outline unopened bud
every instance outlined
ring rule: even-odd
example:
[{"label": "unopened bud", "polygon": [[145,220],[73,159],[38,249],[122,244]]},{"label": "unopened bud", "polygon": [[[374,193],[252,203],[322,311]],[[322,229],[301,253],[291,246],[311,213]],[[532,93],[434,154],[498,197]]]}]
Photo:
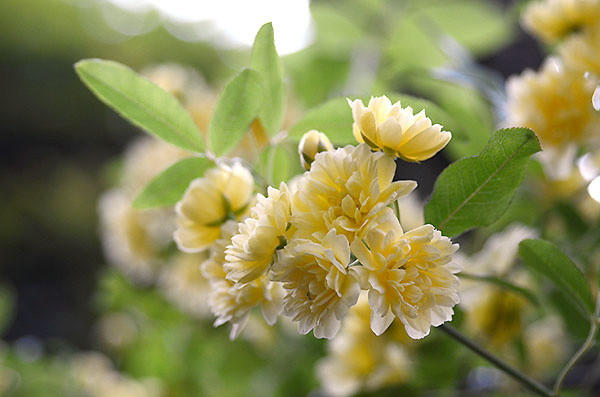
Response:
[{"label": "unopened bud", "polygon": [[305,169],[310,170],[312,162],[315,160],[317,153],[326,151],[333,150],[333,146],[326,135],[316,130],[311,130],[304,134],[299,144],[298,149],[300,160]]}]

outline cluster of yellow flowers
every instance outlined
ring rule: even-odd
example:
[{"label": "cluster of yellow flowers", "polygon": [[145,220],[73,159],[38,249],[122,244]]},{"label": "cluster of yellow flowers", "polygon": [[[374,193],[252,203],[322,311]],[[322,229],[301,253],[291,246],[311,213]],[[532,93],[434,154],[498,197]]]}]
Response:
[{"label": "cluster of yellow flowers", "polygon": [[278,188],[269,187],[266,196],[253,194],[254,182],[252,175],[240,162],[218,162],[218,166],[192,182],[176,207],[177,229],[174,234],[178,247],[185,252],[202,252],[209,249],[209,257],[201,266],[211,285],[209,303],[217,319],[215,325],[232,322],[231,338],[239,335],[253,307],[260,306],[265,320],[272,325],[281,311],[297,323],[299,332],[305,334],[311,331],[319,338],[332,338],[339,332],[343,318],[355,304],[362,290],[368,291],[371,329],[378,335],[384,332],[396,317],[403,323],[409,336],[420,339],[428,334],[431,325],[437,326],[450,319],[458,300],[458,279],[454,274],[460,270],[450,259],[458,247],[429,224],[405,232],[390,205],[416,188],[415,181],[394,181],[396,157],[414,161],[429,159],[447,144],[451,134],[432,124],[423,111],[414,116],[411,108],[403,108],[384,97],[372,98],[367,108],[359,101],[350,102],[355,119],[354,133],[361,144],[335,149],[324,134],[312,130],[302,139],[299,149],[301,162],[308,169],[290,189],[283,181]]},{"label": "cluster of yellow flowers", "polygon": [[531,3],[523,15],[523,23],[525,27],[542,39],[549,42],[561,41],[557,48],[558,56],[548,58],[539,72],[527,70],[520,76],[510,78],[507,84],[508,106],[507,113],[508,117],[507,124],[525,126],[534,130],[538,136],[544,150],[539,157],[546,171],[547,176],[552,179],[567,179],[570,175],[577,149],[585,145],[593,151],[598,144],[600,133],[600,115],[594,107],[592,98],[600,85],[600,62],[596,55],[600,50],[600,0],[544,0]]}]

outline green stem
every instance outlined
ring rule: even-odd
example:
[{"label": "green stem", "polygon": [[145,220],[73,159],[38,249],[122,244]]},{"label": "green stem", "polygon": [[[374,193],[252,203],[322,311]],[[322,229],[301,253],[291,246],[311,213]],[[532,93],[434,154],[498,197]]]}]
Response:
[{"label": "green stem", "polygon": [[587,337],[583,344],[567,363],[561,371],[554,384],[554,396],[558,396],[562,388],[566,376],[580,358],[594,345],[597,333],[598,333],[598,322],[600,315],[600,294],[597,296],[594,314],[590,321],[590,329]]},{"label": "green stem", "polygon": [[501,370],[521,383],[530,390],[542,396],[549,397],[553,397],[552,391],[542,384],[534,379],[531,378],[494,355],[465,336],[455,328],[448,324],[444,324],[436,328],[441,330],[468,348],[475,353],[482,357]]}]

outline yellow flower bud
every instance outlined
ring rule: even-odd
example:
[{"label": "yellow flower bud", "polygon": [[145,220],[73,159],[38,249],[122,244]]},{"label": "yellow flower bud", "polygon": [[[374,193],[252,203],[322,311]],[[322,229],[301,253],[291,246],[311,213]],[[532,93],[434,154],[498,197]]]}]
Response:
[{"label": "yellow flower bud", "polygon": [[326,135],[316,130],[311,130],[304,134],[299,144],[298,149],[300,160],[306,170],[310,170],[312,162],[315,160],[317,153],[325,151],[333,150],[333,146]]}]

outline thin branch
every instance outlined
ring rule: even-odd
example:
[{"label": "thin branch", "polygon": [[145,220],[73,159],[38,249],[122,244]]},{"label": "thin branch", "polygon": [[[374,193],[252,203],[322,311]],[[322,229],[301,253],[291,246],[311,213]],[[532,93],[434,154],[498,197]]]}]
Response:
[{"label": "thin branch", "polygon": [[590,329],[587,337],[584,343],[567,363],[560,373],[555,382],[554,387],[554,396],[558,396],[562,388],[566,376],[580,358],[594,345],[597,333],[598,333],[598,323],[600,315],[600,294],[597,296],[594,314],[590,322]]},{"label": "thin branch", "polygon": [[513,367],[479,345],[461,333],[455,328],[448,324],[444,324],[436,328],[441,330],[480,356],[485,359],[498,368],[521,383],[530,390],[542,396],[549,397],[553,397],[553,392],[541,383],[529,377],[517,369]]}]

